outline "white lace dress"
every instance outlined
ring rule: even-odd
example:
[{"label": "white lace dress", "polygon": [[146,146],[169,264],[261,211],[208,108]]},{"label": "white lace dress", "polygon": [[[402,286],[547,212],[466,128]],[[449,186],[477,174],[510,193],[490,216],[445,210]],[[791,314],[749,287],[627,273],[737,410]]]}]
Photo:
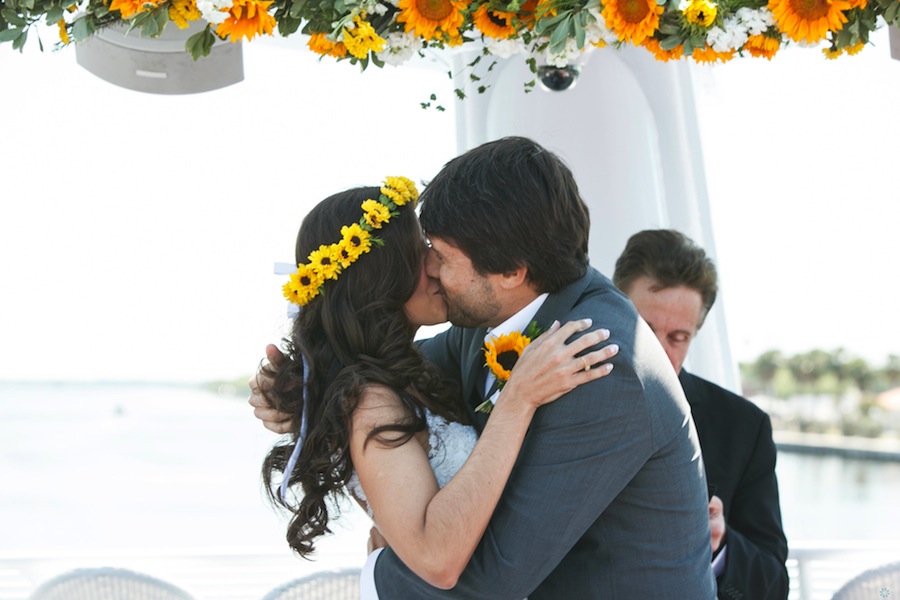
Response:
[{"label": "white lace dress", "polygon": [[[473,427],[455,422],[449,422],[441,417],[432,413],[426,409],[426,422],[429,432],[429,449],[428,458],[438,484],[442,488],[456,474],[465,462],[472,451],[477,441],[477,434]],[[366,502],[368,509],[369,516],[373,517],[371,508],[366,501],[366,497],[355,471],[347,485],[347,490],[362,501]]]}]

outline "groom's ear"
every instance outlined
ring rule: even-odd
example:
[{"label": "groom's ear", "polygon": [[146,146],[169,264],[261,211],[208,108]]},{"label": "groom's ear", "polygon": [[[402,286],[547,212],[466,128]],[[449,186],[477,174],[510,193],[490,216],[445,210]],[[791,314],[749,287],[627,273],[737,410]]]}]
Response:
[{"label": "groom's ear", "polygon": [[511,290],[519,287],[528,283],[528,270],[526,266],[522,265],[513,270],[501,274],[500,284],[504,289]]}]

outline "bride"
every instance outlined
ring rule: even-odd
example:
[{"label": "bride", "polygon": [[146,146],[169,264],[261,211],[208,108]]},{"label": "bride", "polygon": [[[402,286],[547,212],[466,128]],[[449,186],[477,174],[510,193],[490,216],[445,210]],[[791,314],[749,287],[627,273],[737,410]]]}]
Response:
[{"label": "bride", "polygon": [[452,589],[483,534],[509,476],[536,409],[581,384],[605,376],[613,367],[597,364],[613,356],[615,349],[605,348],[577,356],[609,337],[603,330],[587,333],[567,345],[568,338],[591,327],[589,320],[554,325],[524,348],[479,438],[468,423],[459,390],[419,354],[413,339],[418,327],[446,322],[447,310],[438,282],[427,277],[423,266],[427,248],[414,210],[418,194],[410,180],[389,176],[382,187],[350,189],[324,199],[304,218],[296,242],[297,271],[284,287],[285,296],[300,307],[281,363],[264,365],[251,382],[251,404],[289,414],[291,436],[271,449],[264,461],[262,474],[270,500],[292,512],[287,533],[288,544],[303,557],[312,554],[317,538],[330,532],[328,522],[336,517],[333,499],[349,493],[366,507],[379,532],[408,567],[431,585]]}]

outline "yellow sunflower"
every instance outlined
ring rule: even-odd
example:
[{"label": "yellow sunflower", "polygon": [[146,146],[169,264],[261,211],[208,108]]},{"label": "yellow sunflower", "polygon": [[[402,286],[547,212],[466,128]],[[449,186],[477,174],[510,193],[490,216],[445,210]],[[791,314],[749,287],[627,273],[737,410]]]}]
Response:
[{"label": "yellow sunflower", "polygon": [[374,229],[380,229],[383,224],[389,222],[391,218],[391,213],[389,208],[381,202],[370,199],[363,202],[361,206],[364,212],[363,218],[368,225]]},{"label": "yellow sunflower", "polygon": [[709,0],[685,0],[680,4],[680,9],[689,23],[696,24],[705,27],[710,27],[715,21],[717,14],[717,5]]},{"label": "yellow sunflower", "polygon": [[346,46],[342,42],[334,43],[326,37],[327,33],[312,33],[307,43],[309,49],[318,54],[324,56],[331,56],[339,59],[346,57],[347,53]]},{"label": "yellow sunflower", "polygon": [[490,342],[486,342],[484,352],[486,364],[499,382],[506,382],[511,375],[511,371],[515,363],[531,340],[528,336],[516,331],[509,334],[492,338]]},{"label": "yellow sunflower", "polygon": [[852,56],[857,54],[862,51],[865,46],[865,42],[860,41],[855,44],[851,46],[849,46],[844,49],[847,54]]},{"label": "yellow sunflower", "polygon": [[233,0],[233,4],[225,21],[217,26],[216,34],[223,38],[228,37],[233,43],[245,38],[249,41],[258,35],[264,34],[271,35],[276,22],[274,17],[268,13],[268,8],[275,0]]},{"label": "yellow sunflower", "polygon": [[385,39],[378,35],[370,23],[357,16],[354,20],[356,27],[352,30],[345,28],[343,31],[343,41],[349,53],[353,56],[359,59],[364,59],[369,56],[369,52],[379,52],[383,50],[386,43]]},{"label": "yellow sunflower", "polygon": [[761,57],[770,60],[780,48],[781,43],[779,38],[774,38],[760,34],[758,35],[750,35],[744,47],[744,48],[752,57]]},{"label": "yellow sunflower", "polygon": [[[536,0],[532,10],[535,19],[540,20],[540,19],[549,18],[556,16],[558,12],[554,0]],[[523,7],[523,12],[530,3],[527,3]]]},{"label": "yellow sunflower", "polygon": [[447,38],[451,41],[455,38],[459,38],[459,28],[464,22],[463,12],[468,6],[468,0],[399,0],[398,7],[400,12],[396,19],[398,23],[404,23],[406,32],[415,32],[413,34],[426,40]]},{"label": "yellow sunflower", "polygon": [[109,11],[119,11],[123,19],[126,19],[146,9],[145,4],[150,8],[156,7],[157,2],[148,0],[112,0],[109,6]]},{"label": "yellow sunflower", "polygon": [[67,31],[66,23],[64,19],[60,18],[57,24],[58,25],[60,40],[64,45],[68,45],[70,41]]},{"label": "yellow sunflower", "polygon": [[283,291],[284,297],[292,303],[304,306],[318,294],[320,288],[323,284],[324,280],[321,275],[307,265],[299,265],[296,273],[290,275],[290,280],[282,287]]},{"label": "yellow sunflower", "polygon": [[394,177],[386,177],[384,184],[380,189],[381,193],[387,197],[397,206],[403,206],[411,201],[414,202],[418,200],[419,195],[415,185],[410,179],[403,177],[398,176]]},{"label": "yellow sunflower", "polygon": [[325,280],[331,279],[336,280],[340,272],[341,265],[340,260],[341,257],[338,243],[330,245],[322,245],[316,250],[310,253],[308,258],[309,262],[308,266],[318,273]]},{"label": "yellow sunflower", "polygon": [[829,31],[835,32],[840,31],[848,20],[843,11],[848,10],[851,6],[847,0],[768,0],[768,7],[772,14],[778,29],[794,41],[799,42],[815,43],[825,39]]},{"label": "yellow sunflower", "polygon": [[489,9],[486,3],[480,5],[472,17],[472,21],[477,29],[486,36],[498,39],[507,39],[516,33],[516,29],[512,24],[515,13]]},{"label": "yellow sunflower", "polygon": [[[355,261],[362,254],[370,251],[372,243],[370,233],[362,228],[358,223],[347,226],[343,226],[341,230],[342,239],[339,245],[351,262]],[[343,253],[340,258],[343,259],[345,255]]]},{"label": "yellow sunflower", "polygon": [[734,58],[735,50],[730,50],[722,52],[718,52],[708,45],[703,48],[695,48],[691,56],[696,63],[708,63],[727,62]]},{"label": "yellow sunflower", "polygon": [[664,12],[664,7],[660,5],[654,0],[608,0],[604,5],[602,13],[608,27],[615,32],[619,40],[639,45],[647,38],[652,36],[659,27],[659,16]]},{"label": "yellow sunflower", "polygon": [[663,62],[667,62],[673,60],[680,60],[683,56],[683,47],[679,45],[670,50],[666,50],[662,49],[659,40],[651,37],[644,40],[643,47],[645,48],[653,54],[656,60]]},{"label": "yellow sunflower", "polygon": [[522,3],[518,12],[516,13],[515,18],[519,28],[524,27],[530,30],[534,27],[539,0],[527,0],[526,2]]},{"label": "yellow sunflower", "polygon": [[175,23],[180,30],[189,27],[189,21],[194,21],[200,18],[201,14],[194,0],[175,0],[169,4],[168,16],[170,20]]}]

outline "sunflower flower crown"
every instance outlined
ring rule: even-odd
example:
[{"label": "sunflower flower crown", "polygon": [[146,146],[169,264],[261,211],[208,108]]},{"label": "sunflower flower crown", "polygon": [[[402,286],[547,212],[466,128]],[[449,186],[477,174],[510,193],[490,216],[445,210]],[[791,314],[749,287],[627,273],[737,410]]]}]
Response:
[{"label": "sunflower flower crown", "polygon": [[408,204],[414,205],[418,199],[418,192],[413,181],[403,177],[387,177],[380,189],[381,193],[378,199],[367,199],[361,205],[362,215],[359,221],[341,228],[341,240],[330,245],[322,245],[308,256],[307,263],[299,264],[295,273],[291,274],[288,282],[283,285],[283,295],[289,301],[300,306],[306,305],[325,290],[325,283],[329,280],[335,280],[363,254],[368,253],[373,246],[383,246],[383,240],[373,234],[375,230],[380,229],[394,217],[399,216],[399,209]]}]

